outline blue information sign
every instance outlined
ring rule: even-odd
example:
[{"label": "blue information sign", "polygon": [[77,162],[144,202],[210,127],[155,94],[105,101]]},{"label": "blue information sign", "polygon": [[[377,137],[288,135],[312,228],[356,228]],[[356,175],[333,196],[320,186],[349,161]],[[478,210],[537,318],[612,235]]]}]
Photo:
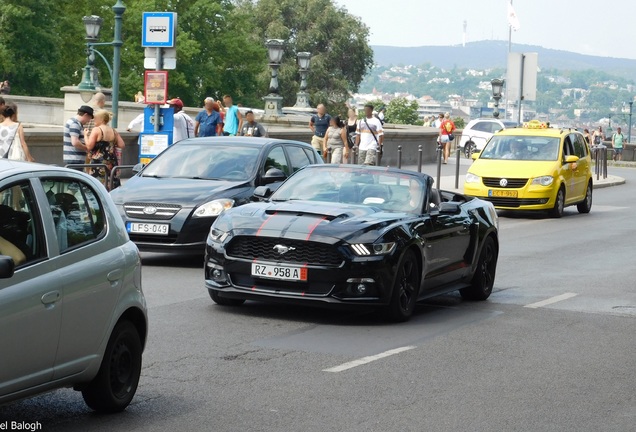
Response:
[{"label": "blue information sign", "polygon": [[177,14],[172,12],[143,12],[142,17],[142,47],[157,47],[170,48],[175,46],[176,24]]}]

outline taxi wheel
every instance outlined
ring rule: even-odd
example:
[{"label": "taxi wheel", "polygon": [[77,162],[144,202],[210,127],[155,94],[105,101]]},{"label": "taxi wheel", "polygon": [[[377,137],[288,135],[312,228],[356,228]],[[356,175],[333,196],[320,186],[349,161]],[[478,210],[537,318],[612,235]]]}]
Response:
[{"label": "taxi wheel", "polygon": [[565,204],[565,190],[563,186],[561,186],[558,191],[553,209],[550,212],[550,216],[557,218],[561,218],[563,215]]},{"label": "taxi wheel", "polygon": [[235,299],[231,298],[221,297],[216,290],[208,290],[211,298],[216,304],[224,306],[238,306],[242,305],[245,301],[244,299]]},{"label": "taxi wheel", "polygon": [[577,204],[577,208],[579,212],[580,213],[585,214],[590,212],[592,205],[592,185],[590,182],[587,187],[585,199],[580,203]]}]

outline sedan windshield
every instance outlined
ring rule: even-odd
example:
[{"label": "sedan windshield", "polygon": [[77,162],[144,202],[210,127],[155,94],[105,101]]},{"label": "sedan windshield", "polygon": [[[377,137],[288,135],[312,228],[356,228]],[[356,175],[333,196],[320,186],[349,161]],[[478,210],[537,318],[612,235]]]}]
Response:
[{"label": "sedan windshield", "polygon": [[281,186],[271,198],[275,201],[300,200],[343,203],[376,207],[384,211],[397,212],[408,212],[419,214],[423,211],[426,195],[426,185],[423,179],[414,175],[374,170],[356,167],[324,167],[316,168],[312,167],[298,172]]},{"label": "sedan windshield", "polygon": [[201,145],[175,145],[159,155],[144,169],[142,175],[146,177],[203,179],[216,179],[232,181],[242,181],[250,179],[255,174],[259,151],[257,147],[247,147],[223,145],[217,145],[206,143]]},{"label": "sedan windshield", "polygon": [[481,159],[502,159],[528,161],[553,161],[558,159],[560,139],[555,137],[523,136],[517,136],[495,135],[490,140],[479,157]]}]

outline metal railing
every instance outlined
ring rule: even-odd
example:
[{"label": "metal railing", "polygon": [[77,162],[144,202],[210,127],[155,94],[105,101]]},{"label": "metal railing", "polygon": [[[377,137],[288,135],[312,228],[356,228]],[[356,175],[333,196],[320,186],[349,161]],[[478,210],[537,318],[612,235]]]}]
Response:
[{"label": "metal railing", "polygon": [[[131,169],[136,165],[117,165],[111,170],[110,175],[107,176],[101,181],[108,190],[112,190],[117,173],[122,170],[127,169]],[[107,164],[99,164],[66,164],[65,168],[80,170],[87,168],[107,168]]]},{"label": "metal railing", "polygon": [[114,183],[116,177],[116,173],[117,173],[122,170],[131,170],[136,166],[134,165],[119,165],[112,168],[108,181],[108,189],[111,190],[113,189]]},{"label": "metal railing", "polygon": [[608,177],[607,170],[608,152],[614,152],[614,149],[601,144],[601,145],[591,147],[592,154],[595,164],[595,170],[596,180],[600,180],[601,175],[604,180]]}]

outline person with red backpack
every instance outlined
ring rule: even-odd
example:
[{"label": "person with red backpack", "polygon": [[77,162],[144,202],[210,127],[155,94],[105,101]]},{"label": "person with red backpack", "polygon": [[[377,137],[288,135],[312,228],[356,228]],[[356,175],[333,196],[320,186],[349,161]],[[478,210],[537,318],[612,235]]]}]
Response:
[{"label": "person with red backpack", "polygon": [[456,129],[455,125],[450,118],[450,113],[446,112],[440,126],[440,130],[439,141],[441,145],[443,150],[444,164],[447,164],[450,153],[450,144],[454,139],[454,132]]}]

